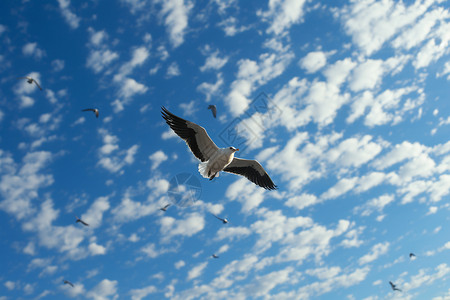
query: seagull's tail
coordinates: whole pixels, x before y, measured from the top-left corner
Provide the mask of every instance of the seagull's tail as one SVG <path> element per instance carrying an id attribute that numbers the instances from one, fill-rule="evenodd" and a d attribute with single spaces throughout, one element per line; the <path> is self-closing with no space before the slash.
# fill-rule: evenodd
<path id="1" fill-rule="evenodd" d="M 203 162 L 199 163 L 198 168 L 199 173 L 205 178 L 209 178 L 211 176 L 208 176 L 208 161 Z"/>

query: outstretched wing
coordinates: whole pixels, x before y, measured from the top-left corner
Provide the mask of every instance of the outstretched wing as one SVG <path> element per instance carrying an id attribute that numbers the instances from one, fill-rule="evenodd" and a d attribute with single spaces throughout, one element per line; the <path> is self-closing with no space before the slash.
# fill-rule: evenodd
<path id="1" fill-rule="evenodd" d="M 176 134 L 184 140 L 189 147 L 192 152 L 199 160 L 203 162 L 209 160 L 212 155 L 219 149 L 216 145 L 211 139 L 204 128 L 194 123 L 181 118 L 171 113 L 164 107 L 162 107 L 162 115 L 166 122 Z"/>
<path id="2" fill-rule="evenodd" d="M 223 171 L 236 174 L 241 175 L 245 177 L 251 181 L 259 186 L 264 188 L 268 190 L 273 190 L 278 188 L 273 182 L 267 173 L 258 161 L 254 160 L 241 159 L 235 157 L 233 160 Z"/>
<path id="3" fill-rule="evenodd" d="M 217 114 L 217 109 L 215 105 L 209 105 L 208 108 L 209 110 L 210 108 L 215 119 Z"/>
<path id="4" fill-rule="evenodd" d="M 38 82 L 34 79 L 33 80 L 33 81 L 40 90 L 42 91 L 42 89 Z"/>

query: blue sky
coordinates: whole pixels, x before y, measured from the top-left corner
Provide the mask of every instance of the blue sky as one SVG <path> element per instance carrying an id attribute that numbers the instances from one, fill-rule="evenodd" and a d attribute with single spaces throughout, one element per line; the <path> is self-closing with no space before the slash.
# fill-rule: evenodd
<path id="1" fill-rule="evenodd" d="M 260 1 L 211 0 L 31 1 L 1 1 L 0 6 L 0 248 L 0 299 L 366 299 L 450 299 L 450 241 L 449 216 L 450 170 L 449 113 L 450 47 L 450 9 L 448 1 L 296 1 L 282 0 Z M 211 182 L 201 177 L 197 170 L 198 161 L 161 118 L 160 106 L 205 128 L 219 147 L 239 146 L 238 157 L 258 159 L 279 188 L 269 192 L 236 175 L 222 174 Z M 182 205 L 169 192 L 176 188 L 169 182 L 188 176 L 201 192 Z M 31 76 L 41 84 L 43 91 L 16 77 Z M 100 109 L 100 117 L 80 110 L 92 107 Z M 212 103 L 218 107 L 217 120 L 206 107 Z M 402 292 L 392 292 L 388 282 L 393 281 Z M 74 223 L 78 215 L 91 226 Z M 173 203 L 165 213 L 158 209 L 168 203 Z M 211 214 L 230 220 L 224 225 Z M 62 284 L 63 278 L 72 282 L 74 287 Z"/>

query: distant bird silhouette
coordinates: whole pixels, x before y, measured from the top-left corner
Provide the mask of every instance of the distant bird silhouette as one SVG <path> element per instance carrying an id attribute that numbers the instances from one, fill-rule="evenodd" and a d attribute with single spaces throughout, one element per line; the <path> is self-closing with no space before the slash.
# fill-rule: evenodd
<path id="1" fill-rule="evenodd" d="M 67 280 L 63 280 L 64 284 L 67 284 L 71 286 L 71 287 L 75 287 L 74 286 L 71 282 Z"/>
<path id="2" fill-rule="evenodd" d="M 389 284 L 390 284 L 393 291 L 400 291 L 401 293 L 402 290 L 397 288 L 395 284 L 390 281 L 389 280 Z"/>
<path id="3" fill-rule="evenodd" d="M 165 212 L 166 210 L 167 212 L 168 207 L 172 204 L 166 204 L 164 207 L 160 208 L 160 210 Z"/>
<path id="4" fill-rule="evenodd" d="M 220 257 L 215 254 L 213 254 L 212 257 L 216 259 Z"/>
<path id="5" fill-rule="evenodd" d="M 85 226 L 89 226 L 89 224 L 88 224 L 76 216 L 76 223 L 80 223 L 84 225 Z"/>
<path id="6" fill-rule="evenodd" d="M 215 119 L 217 114 L 217 109 L 215 105 L 209 105 L 208 108 L 209 109 L 211 110 L 214 117 Z"/>
<path id="7" fill-rule="evenodd" d="M 81 110 L 84 112 L 86 111 L 90 111 L 94 112 L 94 113 L 96 116 L 97 119 L 99 116 L 99 110 L 96 108 L 89 108 Z"/>
<path id="8" fill-rule="evenodd" d="M 38 88 L 42 91 L 42 89 L 38 82 L 35 79 L 28 76 L 24 76 L 26 77 L 20 77 L 17 79 L 27 79 L 27 81 L 30 85 L 31 84 L 34 82 Z"/>
<path id="9" fill-rule="evenodd" d="M 416 255 L 414 253 L 410 253 L 409 256 L 411 258 L 416 257 Z"/>
<path id="10" fill-rule="evenodd" d="M 225 218 L 223 219 L 213 214 L 212 213 L 213 216 L 222 221 L 223 224 L 227 224 L 228 222 L 229 221 Z"/>

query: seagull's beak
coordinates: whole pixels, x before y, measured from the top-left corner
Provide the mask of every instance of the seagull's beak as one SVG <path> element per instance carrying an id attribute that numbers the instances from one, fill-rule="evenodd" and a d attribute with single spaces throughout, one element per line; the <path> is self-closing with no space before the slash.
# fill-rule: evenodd
<path id="1" fill-rule="evenodd" d="M 236 150 L 235 148 L 235 152 L 240 150 L 238 149 L 238 147 Z"/>

